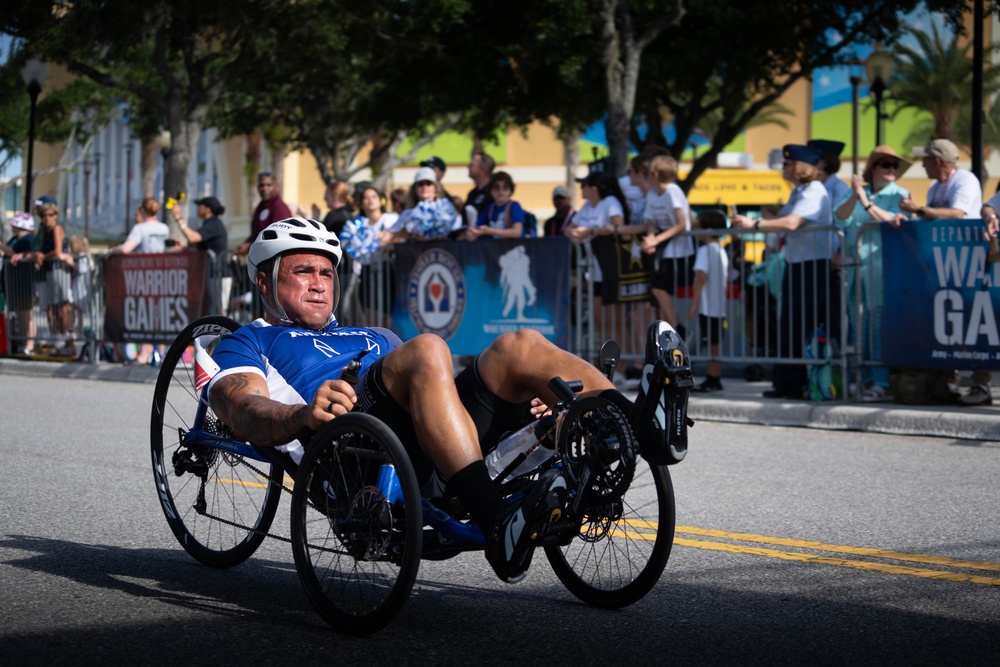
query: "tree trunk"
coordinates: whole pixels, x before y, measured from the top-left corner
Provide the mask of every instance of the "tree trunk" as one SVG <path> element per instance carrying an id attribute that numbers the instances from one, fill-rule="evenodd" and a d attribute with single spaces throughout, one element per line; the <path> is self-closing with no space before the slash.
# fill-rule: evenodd
<path id="1" fill-rule="evenodd" d="M 155 196 L 154 190 L 155 180 L 159 163 L 160 153 L 154 142 L 151 140 L 142 143 L 140 161 L 141 181 L 143 197 L 151 197 Z"/>

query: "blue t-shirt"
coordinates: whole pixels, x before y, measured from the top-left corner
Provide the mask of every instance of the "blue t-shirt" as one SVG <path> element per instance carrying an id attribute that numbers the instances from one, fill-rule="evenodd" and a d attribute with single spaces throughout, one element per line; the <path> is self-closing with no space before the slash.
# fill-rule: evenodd
<path id="1" fill-rule="evenodd" d="M 526 236 L 526 221 L 523 209 L 518 202 L 512 200 L 503 206 L 498 206 L 494 203 L 489 204 L 480 214 L 477 221 L 477 226 L 487 226 L 493 229 L 509 229 L 516 223 L 522 223 L 522 236 Z"/>
<path id="2" fill-rule="evenodd" d="M 271 399 L 290 405 L 309 403 L 322 383 L 328 380 L 337 379 L 350 360 L 363 350 L 370 350 L 361 360 L 360 376 L 379 359 L 401 343 L 391 331 L 339 326 L 335 320 L 320 332 L 289 326 L 273 326 L 260 319 L 223 337 L 211 357 L 220 368 L 209 384 L 209 393 L 220 378 L 239 373 L 254 373 L 265 379 Z M 297 441 L 276 448 L 290 454 L 298 463 L 303 449 Z"/>

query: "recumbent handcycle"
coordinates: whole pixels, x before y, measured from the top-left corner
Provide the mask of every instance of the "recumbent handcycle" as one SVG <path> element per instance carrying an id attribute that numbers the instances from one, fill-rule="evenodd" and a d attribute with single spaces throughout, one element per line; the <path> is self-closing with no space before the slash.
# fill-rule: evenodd
<path id="1" fill-rule="evenodd" d="M 421 559 L 446 559 L 465 551 L 485 549 L 485 538 L 455 499 L 421 498 L 413 468 L 399 439 L 384 423 L 367 414 L 351 413 L 330 421 L 311 438 L 291 484 L 286 484 L 285 472 L 263 449 L 237 439 L 209 407 L 204 372 L 194 358 L 211 353 L 220 337 L 240 327 L 235 320 L 211 315 L 191 323 L 177 337 L 165 355 L 156 383 L 151 418 L 151 454 L 157 494 L 167 521 L 184 550 L 203 564 L 224 569 L 244 562 L 268 536 L 291 542 L 296 570 L 310 602 L 325 621 L 338 631 L 363 636 L 384 627 L 397 615 L 414 584 Z M 542 436 L 554 439 L 555 453 L 537 469 L 516 476 L 511 474 L 525 458 L 523 453 L 495 479 L 508 502 L 516 502 L 544 468 L 562 466 L 571 492 L 558 520 L 548 522 L 538 542 L 556 575 L 572 594 L 591 606 L 617 608 L 634 603 L 650 592 L 665 568 L 673 542 L 675 519 L 673 490 L 666 465 L 683 460 L 687 449 L 687 398 L 693 381 L 686 347 L 668 323 L 656 322 L 648 330 L 645 366 L 633 421 L 648 426 L 644 442 L 635 436 L 628 414 L 601 397 L 578 397 L 579 384 L 554 378 L 550 386 L 560 399 L 552 408 L 554 426 Z M 282 493 L 291 493 L 290 537 L 269 533 Z M 611 340 L 601 350 L 600 363 L 611 378 L 618 359 L 618 346 Z"/>

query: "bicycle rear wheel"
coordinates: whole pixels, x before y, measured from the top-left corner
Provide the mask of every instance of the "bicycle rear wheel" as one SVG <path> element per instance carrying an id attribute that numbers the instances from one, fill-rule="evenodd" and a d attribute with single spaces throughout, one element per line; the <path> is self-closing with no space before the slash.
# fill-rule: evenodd
<path id="1" fill-rule="evenodd" d="M 381 629 L 395 617 L 406 600 L 416 578 L 422 549 L 422 516 L 418 484 L 409 458 L 396 436 L 381 421 L 368 415 L 351 413 L 334 419 L 313 437 L 300 464 L 293 493 L 291 534 L 295 565 L 304 589 L 317 612 L 335 629 L 349 634 L 366 635 Z M 393 476 L 398 480 L 394 487 L 385 482 Z"/>
<path id="2" fill-rule="evenodd" d="M 157 380 L 151 412 L 150 437 L 153 469 L 158 497 L 171 530 L 184 549 L 198 561 L 213 567 L 231 567 L 244 561 L 253 554 L 266 536 L 280 500 L 282 472 L 278 465 L 251 460 L 208 444 L 225 438 L 203 392 L 195 390 L 196 372 L 192 349 L 195 338 L 210 353 L 219 337 L 240 327 L 235 321 L 219 316 L 211 316 L 194 321 L 180 333 L 165 355 Z"/>
<path id="3" fill-rule="evenodd" d="M 580 529 L 566 544 L 546 544 L 545 553 L 555 573 L 570 592 L 589 605 L 607 608 L 619 608 L 636 602 L 651 590 L 664 570 L 672 547 L 675 525 L 675 508 L 672 484 L 666 467 L 627 456 L 623 459 L 590 469 L 595 472 L 585 492 Z M 600 408 L 601 402 L 583 398 L 567 418 L 572 423 L 568 428 L 567 442 L 562 442 L 565 463 L 580 472 L 584 457 L 579 455 L 570 440 L 595 448 L 604 437 L 610 442 L 625 443 L 630 437 L 629 425 L 619 411 Z"/>

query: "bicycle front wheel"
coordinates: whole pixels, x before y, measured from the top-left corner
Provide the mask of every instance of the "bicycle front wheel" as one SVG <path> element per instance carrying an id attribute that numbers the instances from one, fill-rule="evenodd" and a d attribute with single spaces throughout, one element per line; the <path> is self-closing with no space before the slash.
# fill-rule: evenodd
<path id="1" fill-rule="evenodd" d="M 282 472 L 278 465 L 246 460 L 241 456 L 207 444 L 221 430 L 203 391 L 196 390 L 196 373 L 193 352 L 195 338 L 209 354 L 221 336 L 240 327 L 235 321 L 219 316 L 210 316 L 194 321 L 180 333 L 165 355 L 157 380 L 151 413 L 150 438 L 153 470 L 158 497 L 169 525 L 180 544 L 196 560 L 213 567 L 231 567 L 244 561 L 254 553 L 266 536 L 280 500 Z"/>
<path id="2" fill-rule="evenodd" d="M 647 594 L 659 579 L 667 563 L 672 546 L 675 527 L 675 511 L 673 490 L 667 467 L 650 464 L 640 457 L 636 462 L 635 474 L 627 491 L 618 499 L 595 503 L 588 507 L 578 533 L 567 546 L 551 545 L 545 546 L 545 553 L 556 575 L 572 594 L 589 605 L 606 608 L 620 608 L 636 602 Z"/>
<path id="3" fill-rule="evenodd" d="M 422 550 L 422 514 L 418 484 L 409 458 L 396 436 L 384 423 L 369 415 L 353 413 L 335 418 L 315 435 L 307 447 L 297 475 L 292 502 L 292 544 L 296 568 L 305 591 L 317 612 L 335 629 L 352 635 L 367 635 L 387 625 L 401 609 L 415 581 Z"/>

